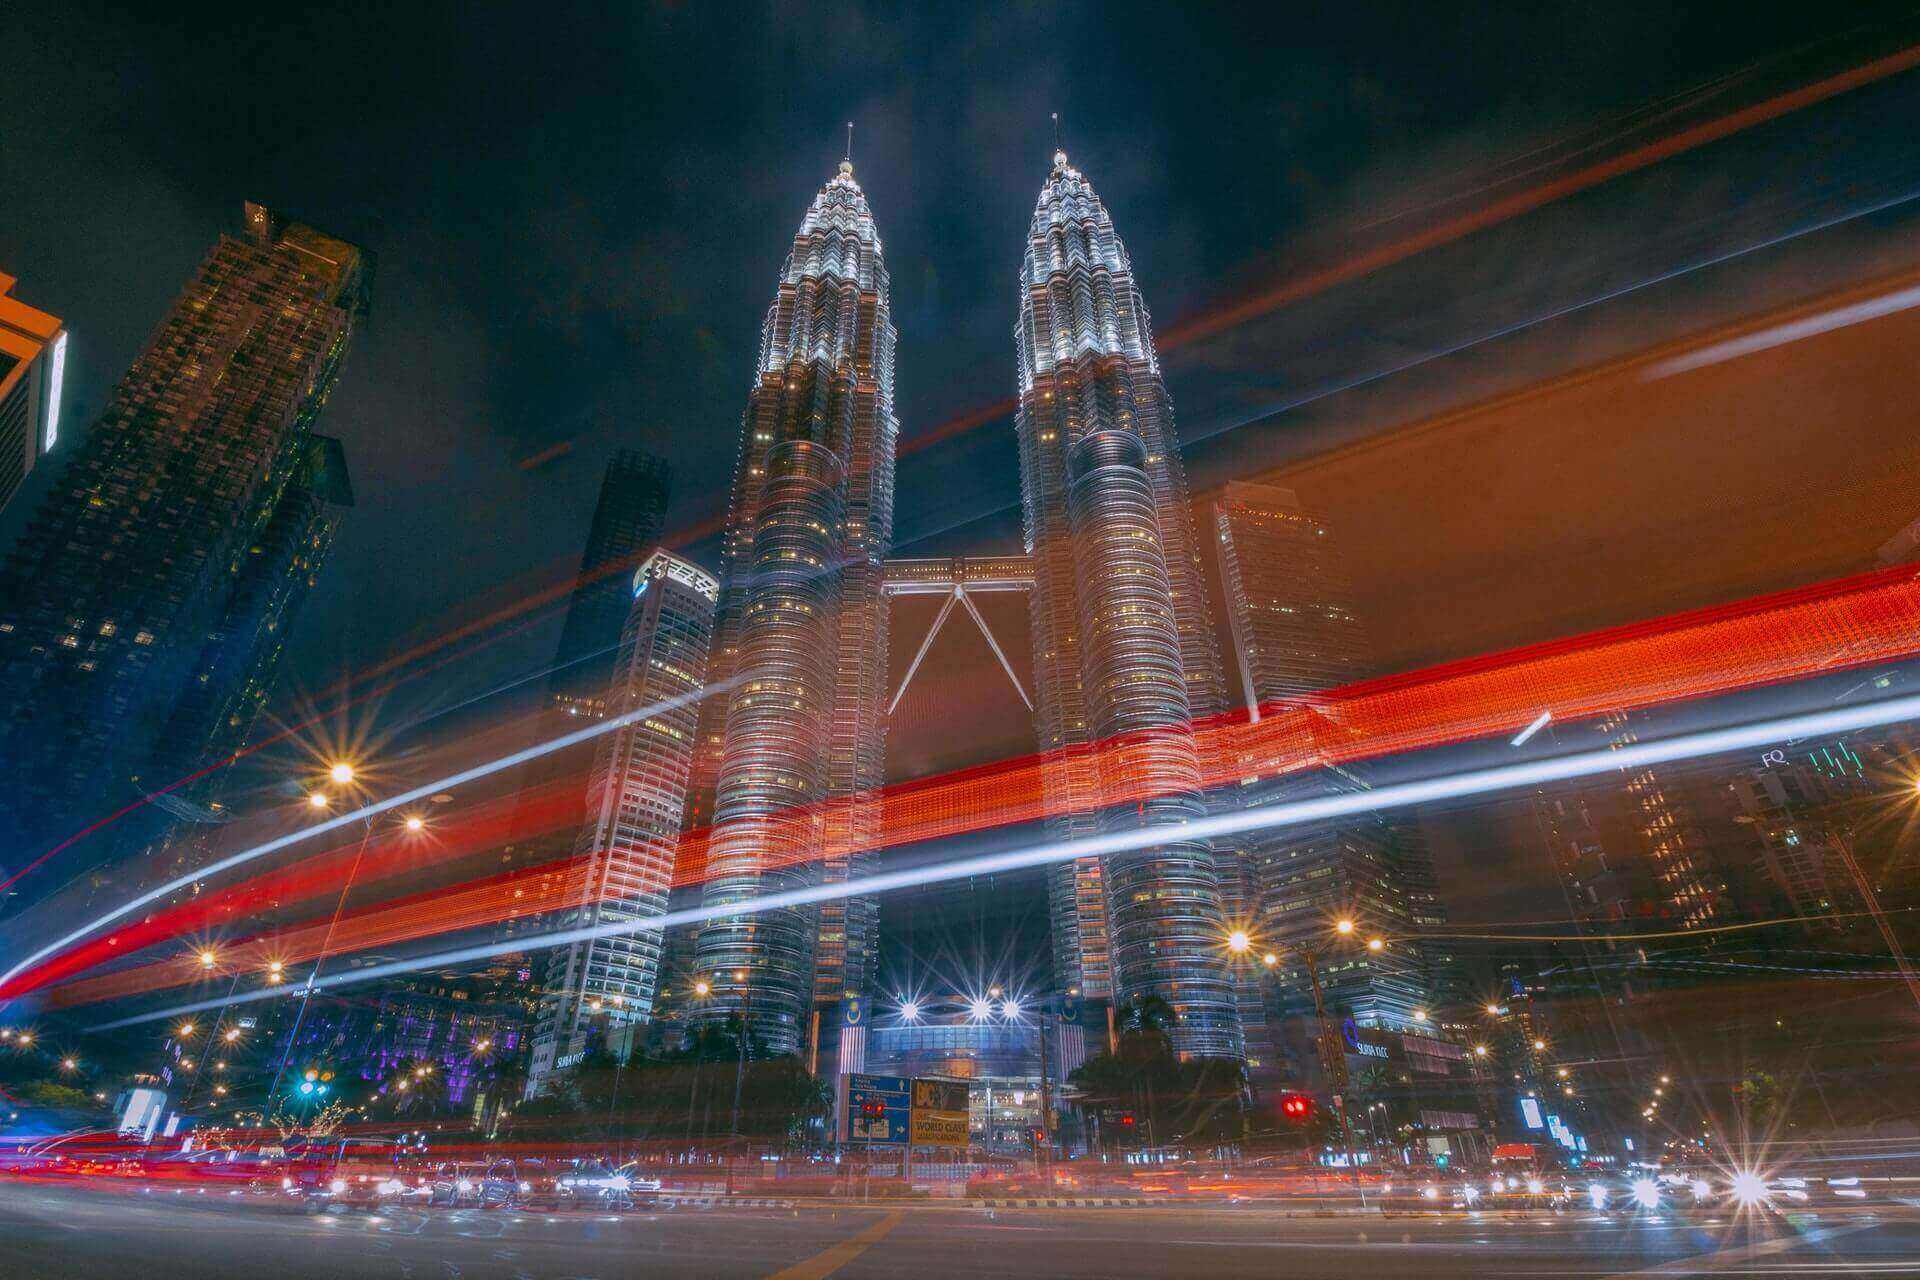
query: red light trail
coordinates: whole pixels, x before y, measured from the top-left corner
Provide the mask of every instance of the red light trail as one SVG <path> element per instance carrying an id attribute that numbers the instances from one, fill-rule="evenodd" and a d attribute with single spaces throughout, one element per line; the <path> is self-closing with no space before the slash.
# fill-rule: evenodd
<path id="1" fill-rule="evenodd" d="M 1920 652 L 1920 570 L 1904 566 L 1347 686 L 1299 703 L 1272 703 L 1255 723 L 1238 713 L 1194 726 L 1205 787 L 1233 785 L 1248 776 L 1296 772 L 1493 737 L 1509 737 L 1547 711 L 1560 723 L 1697 699 L 1910 657 Z M 850 803 L 880 803 L 880 846 L 891 847 L 1040 820 L 1050 815 L 1042 757 L 1028 756 L 897 785 Z M 334 951 L 380 946 L 561 909 L 583 859 L 570 858 L 358 910 L 342 919 Z M 337 869 L 341 851 L 334 850 L 235 885 L 155 928 L 183 932 L 197 922 L 243 919 L 247 903 L 307 899 L 327 890 L 327 869 Z M 205 978 L 197 957 L 186 956 L 70 984 L 55 998 L 59 1005 L 101 999 Z M 76 946 L 0 986 L 1 1000 L 82 972 L 100 959 L 127 952 L 96 939 Z M 1128 781 L 1129 741 L 1116 739 L 1088 750 L 1107 804 L 1132 803 L 1154 794 L 1143 780 Z M 268 943 L 284 963 L 322 924 L 309 920 L 229 949 L 247 960 L 238 967 L 263 967 Z M 683 835 L 674 882 L 693 885 L 705 879 L 706 829 Z M 530 802 L 523 827 L 560 821 L 574 808 L 566 781 Z M 484 847 L 498 817 L 478 817 L 474 837 L 457 841 L 462 854 Z"/>

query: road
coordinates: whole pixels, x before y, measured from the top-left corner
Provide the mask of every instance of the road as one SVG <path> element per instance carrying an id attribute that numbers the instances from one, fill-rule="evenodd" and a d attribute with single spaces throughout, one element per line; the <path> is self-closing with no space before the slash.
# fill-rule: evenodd
<path id="1" fill-rule="evenodd" d="M 1416 1275 L 1428 1278 L 1920 1274 L 1920 1214 L 1898 1208 L 1736 1223 L 1728 1216 L 1301 1217 L 1259 1208 L 1031 1209 L 902 1208 L 684 1209 L 610 1216 L 435 1210 L 300 1216 L 249 1204 L 100 1191 L 58 1184 L 0 1182 L 0 1277 L 47 1277 L 290 1280 L 327 1277 L 469 1280 L 590 1280 L 748 1277 L 799 1280 L 965 1277 L 975 1280 L 1206 1276 L 1210 1280 Z"/>

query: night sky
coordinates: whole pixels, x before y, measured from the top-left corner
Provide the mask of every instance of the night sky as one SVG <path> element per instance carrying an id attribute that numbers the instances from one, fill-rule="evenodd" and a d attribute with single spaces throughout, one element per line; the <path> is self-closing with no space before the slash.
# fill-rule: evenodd
<path id="1" fill-rule="evenodd" d="M 300 623 L 288 679 L 310 689 L 572 571 L 606 456 L 621 446 L 663 453 L 678 473 L 671 526 L 711 517 L 723 503 L 764 308 L 799 216 L 841 156 L 845 121 L 886 249 L 899 342 L 897 404 L 905 438 L 1013 390 L 1014 273 L 1060 111 L 1065 147 L 1114 211 L 1160 329 L 1216 299 L 1440 213 L 1552 144 L 1556 163 L 1658 122 L 1681 90 L 1724 91 L 1728 107 L 1901 45 L 1895 5 L 1834 7 L 1754 4 L 1187 6 L 596 5 L 338 5 L 118 12 L 72 3 L 12 14 L 0 59 L 0 261 L 21 299 L 63 317 L 73 333 L 67 412 L 89 417 L 218 233 L 238 229 L 241 201 L 253 198 L 378 254 L 373 311 L 320 428 L 344 439 L 359 503 Z M 1794 271 L 1883 267 L 1900 212 L 1838 229 L 1781 270 L 1776 259 L 1406 377 L 1314 416 L 1274 412 L 1343 381 L 1920 184 L 1912 84 L 1883 86 L 1539 219 L 1178 353 L 1167 366 L 1198 488 L 1432 408 L 1790 291 Z M 902 462 L 898 529 L 907 554 L 1016 547 L 1018 475 L 1008 421 Z M 423 705 L 465 697 L 550 660 L 558 615 L 417 691 Z M 946 762 L 908 736 L 897 749 L 928 767 Z M 563 442 L 572 450 L 528 471 L 519 462 Z"/>

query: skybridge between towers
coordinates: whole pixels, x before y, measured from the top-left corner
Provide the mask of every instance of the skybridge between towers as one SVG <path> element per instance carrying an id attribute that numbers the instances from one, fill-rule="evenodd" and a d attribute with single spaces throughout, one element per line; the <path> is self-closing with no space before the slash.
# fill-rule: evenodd
<path id="1" fill-rule="evenodd" d="M 884 596 L 927 595 L 946 597 L 886 709 L 890 716 L 895 710 L 957 603 L 973 619 L 1018 695 L 1031 712 L 1033 704 L 996 637 L 971 596 L 992 593 L 1031 593 L 1034 583 L 1033 562 L 1026 556 L 897 559 L 884 562 L 882 588 Z"/>

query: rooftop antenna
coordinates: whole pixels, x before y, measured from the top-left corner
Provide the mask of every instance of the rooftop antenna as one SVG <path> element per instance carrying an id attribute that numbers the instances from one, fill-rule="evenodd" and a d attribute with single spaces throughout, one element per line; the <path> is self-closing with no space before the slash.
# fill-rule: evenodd
<path id="1" fill-rule="evenodd" d="M 846 126 L 847 130 L 847 136 L 846 149 L 844 158 L 849 164 L 851 161 L 851 149 L 854 127 L 853 122 L 849 121 Z"/>
<path id="2" fill-rule="evenodd" d="M 1060 137 L 1059 114 L 1056 110 L 1051 116 L 1053 124 L 1053 128 L 1056 152 L 1061 150 Z"/>

